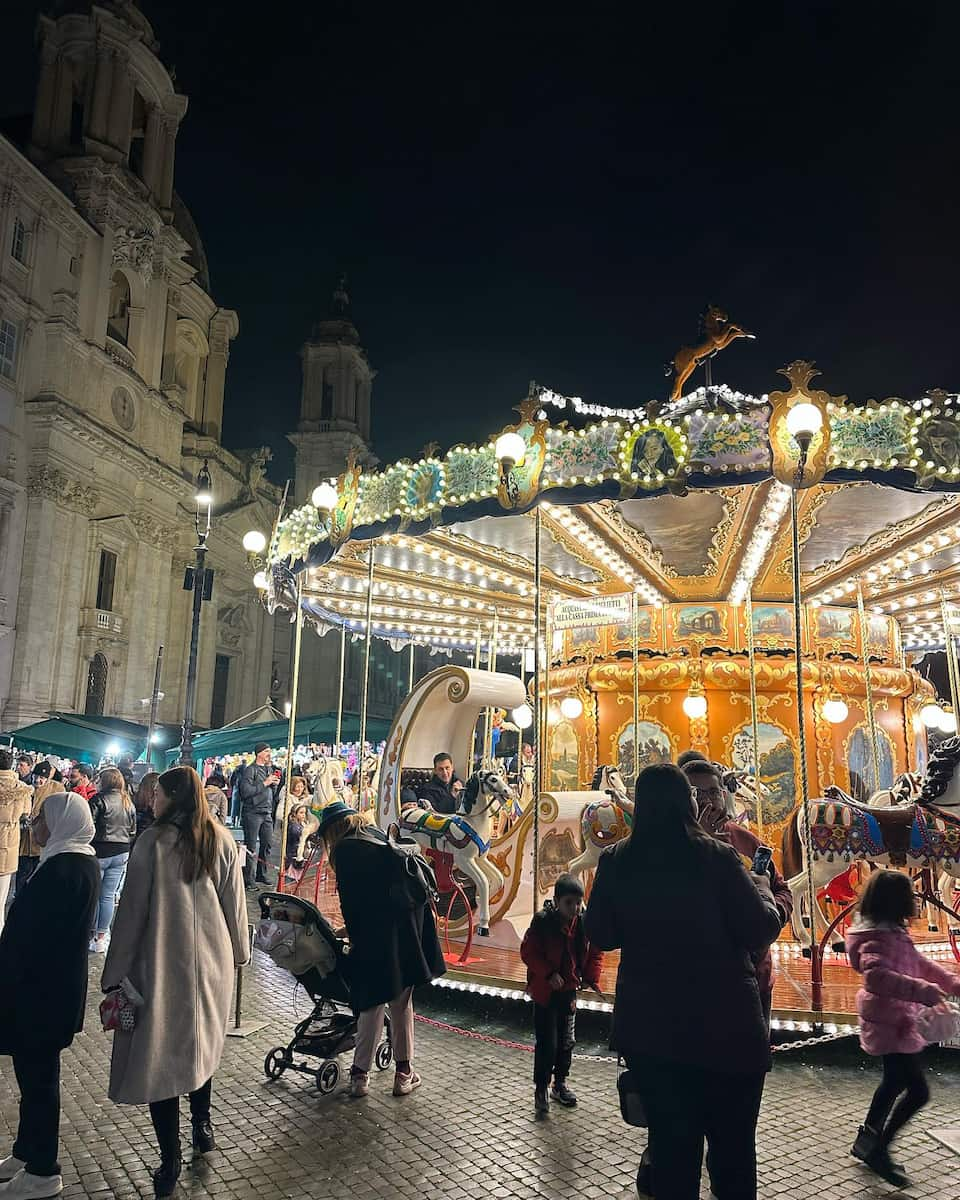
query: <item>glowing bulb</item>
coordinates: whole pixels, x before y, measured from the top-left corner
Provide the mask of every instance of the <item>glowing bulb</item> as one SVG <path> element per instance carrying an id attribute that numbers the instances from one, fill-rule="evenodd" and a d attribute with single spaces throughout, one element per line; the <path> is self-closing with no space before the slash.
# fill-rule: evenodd
<path id="1" fill-rule="evenodd" d="M 245 551 L 252 554 L 258 554 L 262 553 L 267 544 L 265 535 L 258 530 L 250 530 L 244 536 L 242 542 Z"/>
<path id="2" fill-rule="evenodd" d="M 849 711 L 848 707 L 842 698 L 834 694 L 823 703 L 823 714 L 826 720 L 833 724 L 838 724 L 842 723 L 847 719 Z"/>
<path id="3" fill-rule="evenodd" d="M 707 701 L 705 696 L 701 693 L 690 693 L 684 699 L 682 705 L 683 710 L 689 719 L 693 720 L 703 718 L 707 712 Z"/>
<path id="4" fill-rule="evenodd" d="M 498 461 L 508 470 L 523 463 L 526 450 L 526 444 L 522 436 L 515 432 L 508 432 L 500 435 L 497 439 L 495 445 L 495 454 Z"/>
<path id="5" fill-rule="evenodd" d="M 322 512 L 330 512 L 337 507 L 338 495 L 336 489 L 330 484 L 325 482 L 317 486 L 313 491 L 311 499 L 315 508 Z"/>
<path id="6" fill-rule="evenodd" d="M 562 700 L 560 706 L 561 714 L 569 720 L 573 720 L 581 716 L 583 711 L 583 703 L 578 697 L 572 696 L 568 696 Z"/>
<path id="7" fill-rule="evenodd" d="M 525 704 L 511 711 L 511 719 L 518 729 L 524 730 L 530 727 L 533 722 L 533 713 L 531 708 Z"/>
<path id="8" fill-rule="evenodd" d="M 958 727 L 956 716 L 950 711 L 945 709 L 941 711 L 939 723 L 939 729 L 944 733 L 950 735 L 956 734 Z"/>
<path id="9" fill-rule="evenodd" d="M 788 411 L 786 418 L 786 426 L 789 433 L 796 441 L 810 440 L 821 430 L 823 420 L 821 411 L 814 404 L 807 402 L 800 402 L 793 405 Z"/>
<path id="10" fill-rule="evenodd" d="M 920 712 L 920 717 L 925 727 L 929 729 L 935 729 L 940 728 L 941 716 L 942 711 L 939 705 L 931 701 L 923 707 Z"/>
<path id="11" fill-rule="evenodd" d="M 268 586 L 268 579 L 266 574 L 263 570 L 256 572 L 253 578 L 254 586 L 259 590 L 267 590 Z"/>

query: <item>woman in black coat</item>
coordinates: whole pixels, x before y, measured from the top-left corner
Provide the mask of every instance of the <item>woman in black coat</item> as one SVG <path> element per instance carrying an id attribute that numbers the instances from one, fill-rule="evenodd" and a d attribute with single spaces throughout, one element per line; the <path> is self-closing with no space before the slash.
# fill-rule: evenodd
<path id="1" fill-rule="evenodd" d="M 99 896 L 100 876 L 91 841 L 96 831 L 87 801 L 77 794 L 55 793 L 47 797 L 33 821 L 33 837 L 41 849 L 38 868 L 15 899 L 0 940 L 0 1053 L 10 1054 L 21 1095 L 18 1134 L 11 1154 L 0 1163 L 1 1194 L 11 1197 L 51 1197 L 63 1190 L 58 1155 L 60 1104 L 60 1055 L 82 1028 L 87 992 L 89 932 Z"/>
<path id="2" fill-rule="evenodd" d="M 398 908 L 388 892 L 392 876 L 390 856 L 394 854 L 381 831 L 364 823 L 362 817 L 347 805 L 335 800 L 321 811 L 319 831 L 336 876 L 339 899 L 350 947 L 347 963 L 353 1009 L 359 1014 L 357 1042 L 351 1074 L 351 1095 L 358 1098 L 368 1094 L 368 1077 L 375 1049 L 383 1029 L 385 1008 L 389 1005 L 396 1066 L 394 1096 L 405 1096 L 421 1085 L 421 1078 L 411 1065 L 414 1046 L 413 988 L 443 974 L 446 969 L 431 909 L 427 903 L 411 910 Z"/>
<path id="3" fill-rule="evenodd" d="M 590 942 L 604 950 L 621 949 L 614 1014 L 614 1046 L 628 1063 L 646 1110 L 653 1153 L 653 1191 L 658 1200 L 695 1200 L 699 1197 L 704 1138 L 709 1146 L 708 1164 L 715 1194 L 727 1200 L 753 1200 L 756 1195 L 755 1129 L 771 1053 L 753 959 L 779 935 L 780 919 L 767 876 L 750 876 L 733 849 L 705 835 L 698 825 L 690 783 L 682 771 L 668 763 L 645 768 L 638 777 L 632 837 L 602 854 L 583 924 Z"/>

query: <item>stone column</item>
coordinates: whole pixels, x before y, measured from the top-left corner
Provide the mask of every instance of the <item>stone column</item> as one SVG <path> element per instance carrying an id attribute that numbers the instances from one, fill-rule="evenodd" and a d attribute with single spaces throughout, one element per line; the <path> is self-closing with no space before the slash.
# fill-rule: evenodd
<path id="1" fill-rule="evenodd" d="M 180 301 L 179 293 L 172 288 L 167 290 L 166 309 L 161 370 L 161 387 L 165 388 L 174 384 L 175 380 L 176 352 L 176 328 L 178 317 L 177 307 Z"/>
<path id="2" fill-rule="evenodd" d="M 129 74 L 129 61 L 127 55 L 117 53 L 114 57 L 112 72 L 112 84 L 108 125 L 108 142 L 117 149 L 126 157 L 129 152 L 131 133 L 133 98 L 133 86 Z"/>
<path id="3" fill-rule="evenodd" d="M 167 116 L 164 121 L 163 130 L 161 167 L 157 192 L 157 200 L 161 207 L 168 209 L 172 207 L 172 200 L 174 176 L 175 143 L 177 129 L 175 119 Z"/>
<path id="4" fill-rule="evenodd" d="M 67 59 L 62 56 L 58 59 L 54 101 L 50 128 L 49 145 L 54 148 L 66 145 L 69 141 L 72 111 L 73 89 L 73 74 L 71 65 Z"/>
<path id="5" fill-rule="evenodd" d="M 212 437 L 219 441 L 221 432 L 226 369 L 229 357 L 229 338 L 221 323 L 215 319 L 210 331 L 209 344 L 210 348 L 207 363 L 205 387 L 202 406 L 202 431 L 204 435 Z"/>
<path id="6" fill-rule="evenodd" d="M 58 69 L 57 64 L 57 49 L 48 41 L 44 41 L 41 48 L 40 72 L 32 130 L 32 142 L 39 147 L 47 147 L 51 139 L 51 131 L 57 88 Z"/>
<path id="7" fill-rule="evenodd" d="M 113 75 L 113 54 L 109 48 L 101 44 L 97 47 L 92 106 L 88 128 L 92 138 L 101 143 L 107 141 L 110 103 Z"/>
<path id="8" fill-rule="evenodd" d="M 152 194 L 156 195 L 158 190 L 163 148 L 163 122 L 162 113 L 159 107 L 151 104 L 148 114 L 145 136 L 143 172 L 144 182 L 148 187 Z"/>

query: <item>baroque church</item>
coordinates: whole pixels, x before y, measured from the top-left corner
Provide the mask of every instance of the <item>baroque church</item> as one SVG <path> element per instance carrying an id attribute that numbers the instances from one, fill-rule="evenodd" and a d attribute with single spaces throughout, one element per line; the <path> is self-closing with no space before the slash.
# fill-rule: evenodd
<path id="1" fill-rule="evenodd" d="M 215 728 L 260 707 L 268 695 L 280 707 L 290 693 L 291 626 L 285 617 L 270 618 L 251 583 L 254 568 L 240 545 L 248 528 L 271 529 L 281 494 L 265 477 L 266 449 L 230 452 L 220 442 L 230 344 L 241 328 L 237 313 L 217 305 L 199 232 L 174 185 L 177 137 L 189 105 L 163 64 L 151 24 L 132 0 L 61 4 L 38 21 L 39 73 L 32 121 L 0 124 L 0 728 L 9 732 L 58 710 L 145 721 L 158 650 L 164 649 L 160 722 L 178 724 L 183 710 L 191 595 L 183 589 L 184 569 L 193 562 L 195 478 L 205 462 L 213 478 L 214 506 L 208 560 L 215 573 L 213 600 L 202 607 L 195 725 Z M 303 374 L 300 421 L 291 437 L 296 453 L 295 501 L 302 502 L 319 480 L 340 474 L 350 451 L 362 462 L 374 462 L 370 448 L 371 370 L 352 319 L 345 287 L 339 286 L 330 309 L 301 350 Z M 340 637 L 305 635 L 299 711 L 307 714 L 337 707 Z M 370 712 L 389 717 L 406 688 L 406 672 L 389 646 L 373 643 Z M 350 642 L 346 653 L 345 708 L 359 708 L 362 646 Z"/>

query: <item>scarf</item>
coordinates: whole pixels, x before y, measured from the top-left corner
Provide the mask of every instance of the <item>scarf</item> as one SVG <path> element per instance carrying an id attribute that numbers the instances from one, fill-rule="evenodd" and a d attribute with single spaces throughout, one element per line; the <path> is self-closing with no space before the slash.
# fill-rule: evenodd
<path id="1" fill-rule="evenodd" d="M 91 855 L 95 853 L 90 843 L 95 835 L 95 825 L 88 802 L 77 793 L 53 793 L 44 800 L 41 813 L 49 831 L 48 841 L 41 851 L 38 869 L 51 858 L 64 853 Z"/>

